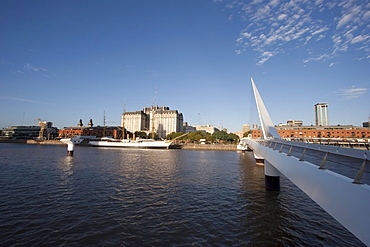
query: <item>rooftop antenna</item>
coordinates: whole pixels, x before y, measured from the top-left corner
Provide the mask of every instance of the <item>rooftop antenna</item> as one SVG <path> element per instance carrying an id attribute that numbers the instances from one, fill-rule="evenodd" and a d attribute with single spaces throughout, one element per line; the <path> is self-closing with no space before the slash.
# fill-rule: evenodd
<path id="1" fill-rule="evenodd" d="M 156 104 L 156 99 L 157 89 L 155 86 L 155 89 L 153 101 L 153 106 L 157 105 Z"/>
<path id="2" fill-rule="evenodd" d="M 103 126 L 106 126 L 106 112 L 105 107 L 103 113 L 104 113 L 103 118 Z"/>
<path id="3" fill-rule="evenodd" d="M 124 119 L 126 111 L 126 102 L 124 98 L 123 111 L 123 113 L 121 117 L 121 127 L 122 135 L 122 139 L 125 139 L 125 130 Z"/>
<path id="4" fill-rule="evenodd" d="M 105 115 L 106 112 L 104 107 L 104 109 L 103 124 L 103 137 L 105 137 L 105 133 L 106 121 L 106 113 Z"/>

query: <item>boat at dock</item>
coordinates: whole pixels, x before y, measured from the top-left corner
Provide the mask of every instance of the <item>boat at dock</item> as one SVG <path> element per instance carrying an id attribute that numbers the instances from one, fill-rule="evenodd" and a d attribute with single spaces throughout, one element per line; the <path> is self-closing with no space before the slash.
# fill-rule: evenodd
<path id="1" fill-rule="evenodd" d="M 89 141 L 89 145 L 97 147 L 111 147 L 132 148 L 157 148 L 168 149 L 169 147 L 172 143 L 172 141 L 158 141 L 151 139 L 139 139 L 133 140 L 123 139 L 103 138 L 99 140 L 91 140 Z"/>

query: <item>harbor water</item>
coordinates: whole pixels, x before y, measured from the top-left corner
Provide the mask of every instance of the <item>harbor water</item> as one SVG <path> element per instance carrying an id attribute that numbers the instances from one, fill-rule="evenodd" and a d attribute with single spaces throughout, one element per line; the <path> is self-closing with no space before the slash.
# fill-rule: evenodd
<path id="1" fill-rule="evenodd" d="M 67 156 L 66 146 L 45 145 L 9 144 L 0 143 L 0 246 L 364 246 L 361 242 L 324 211 L 285 177 L 281 177 L 281 192 L 265 191 L 263 166 L 256 165 L 251 152 L 186 150 L 165 150 L 75 147 L 74 157 Z"/>

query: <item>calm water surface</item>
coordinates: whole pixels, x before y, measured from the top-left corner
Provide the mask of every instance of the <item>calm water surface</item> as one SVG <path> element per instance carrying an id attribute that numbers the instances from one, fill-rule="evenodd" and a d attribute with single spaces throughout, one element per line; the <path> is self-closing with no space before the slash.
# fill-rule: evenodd
<path id="1" fill-rule="evenodd" d="M 270 192 L 265 190 L 263 167 L 255 165 L 252 153 L 244 153 L 221 151 L 176 150 L 144 150 L 108 148 L 76 147 L 74 157 L 66 156 L 66 146 L 49 146 L 18 144 L 0 144 L 0 246 L 362 246 L 362 243 L 333 219 L 287 179 L 281 177 L 281 192 Z"/>

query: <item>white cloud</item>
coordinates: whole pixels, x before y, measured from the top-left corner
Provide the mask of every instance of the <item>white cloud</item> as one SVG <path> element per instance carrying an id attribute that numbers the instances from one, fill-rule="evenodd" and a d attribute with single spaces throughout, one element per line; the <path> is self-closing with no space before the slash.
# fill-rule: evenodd
<path id="1" fill-rule="evenodd" d="M 365 20 L 369 18 L 370 18 L 370 10 L 366 12 L 365 12 L 363 16 L 363 20 L 364 18 Z"/>
<path id="2" fill-rule="evenodd" d="M 269 4 L 271 7 L 276 7 L 279 3 L 279 1 L 277 0 L 271 0 Z"/>
<path id="3" fill-rule="evenodd" d="M 365 94 L 368 89 L 366 88 L 357 88 L 354 86 L 351 87 L 346 89 L 339 89 L 339 92 L 337 94 L 344 97 L 344 99 L 349 100 L 361 97 L 364 93 Z"/>
<path id="4" fill-rule="evenodd" d="M 277 19 L 280 21 L 285 19 L 287 16 L 286 14 L 280 14 Z"/>
<path id="5" fill-rule="evenodd" d="M 28 63 L 27 62 L 24 66 L 24 68 L 28 71 L 32 71 L 36 72 L 40 69 L 35 67 L 34 67 Z"/>
<path id="6" fill-rule="evenodd" d="M 326 61 L 326 60 L 331 58 L 331 55 L 327 54 L 321 54 L 321 55 L 317 57 L 307 58 L 309 59 L 304 59 L 303 62 L 306 63 L 313 61 Z"/>
<path id="7" fill-rule="evenodd" d="M 260 65 L 262 65 L 268 60 L 272 57 L 276 55 L 278 53 L 274 52 L 266 51 L 262 53 L 260 59 L 257 64 Z"/>
<path id="8" fill-rule="evenodd" d="M 28 63 L 27 63 L 23 66 L 26 71 L 31 72 L 37 72 L 42 71 L 46 72 L 47 70 L 46 68 L 40 67 L 35 67 Z"/>
<path id="9" fill-rule="evenodd" d="M 32 103 L 40 104 L 55 105 L 54 103 L 45 102 L 28 99 L 22 98 L 11 97 L 5 96 L 0 96 L 0 98 L 9 100 L 18 101 Z"/>
<path id="10" fill-rule="evenodd" d="M 258 60 L 257 64 L 262 64 L 268 60 L 272 56 L 264 56 L 263 52 L 274 50 L 273 56 L 282 53 L 288 49 L 302 48 L 304 46 L 310 46 L 308 50 L 312 51 L 313 57 L 303 60 L 306 61 L 323 61 L 335 58 L 348 51 L 361 49 L 364 52 L 358 56 L 368 59 L 370 56 L 370 38 L 368 34 L 370 33 L 370 4 L 360 0 L 336 0 L 329 1 L 317 0 L 313 1 L 307 0 L 261 0 L 247 1 L 229 0 L 233 3 L 234 9 L 239 7 L 238 13 L 247 23 L 246 28 L 242 30 L 237 40 L 238 54 L 242 53 L 250 48 L 257 53 Z"/>
<path id="11" fill-rule="evenodd" d="M 323 27 L 318 30 L 314 30 L 316 31 L 312 32 L 312 36 L 313 35 L 319 34 L 328 30 L 330 28 L 326 27 Z"/>
<path id="12" fill-rule="evenodd" d="M 360 35 L 355 37 L 351 40 L 351 44 L 352 44 L 356 43 L 361 42 L 369 38 L 370 36 L 364 36 Z"/>
<path id="13" fill-rule="evenodd" d="M 242 36 L 246 38 L 250 38 L 251 37 L 251 33 L 245 32 L 241 34 Z"/>

